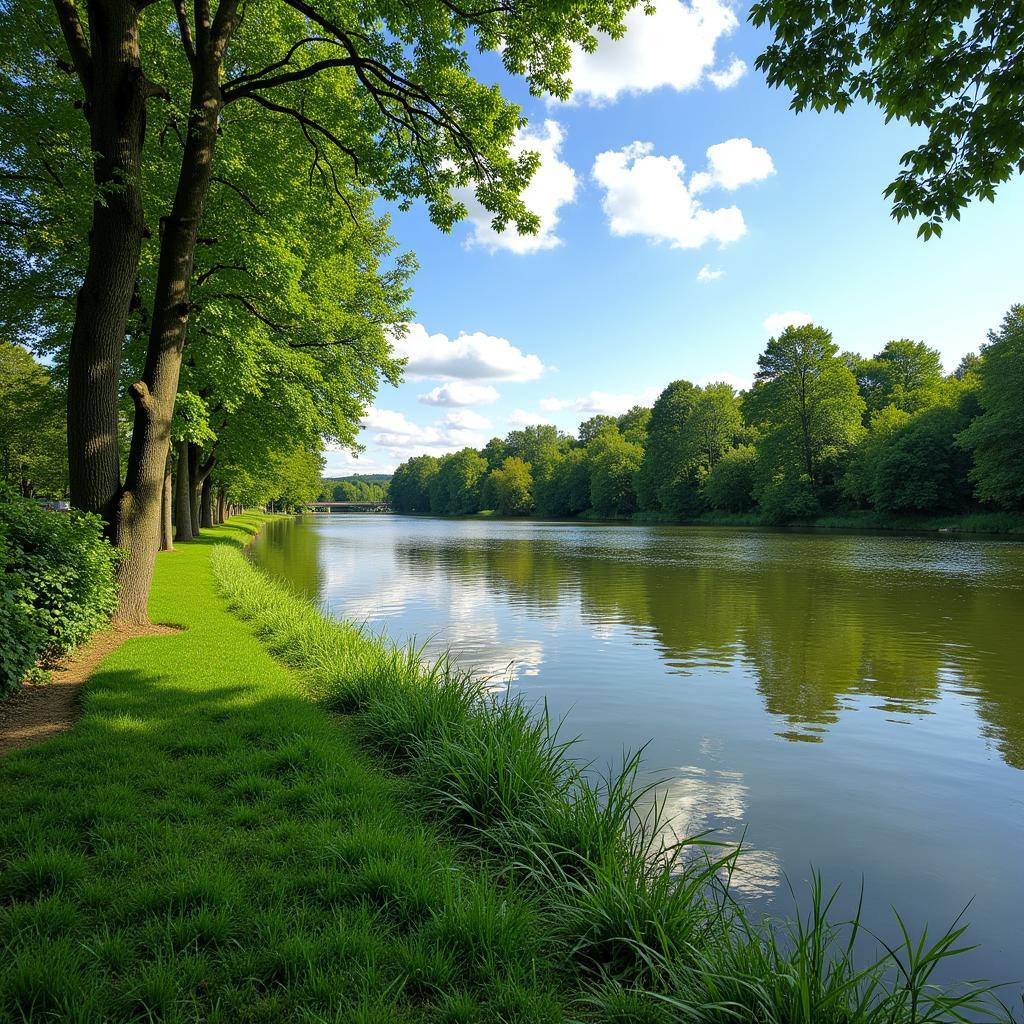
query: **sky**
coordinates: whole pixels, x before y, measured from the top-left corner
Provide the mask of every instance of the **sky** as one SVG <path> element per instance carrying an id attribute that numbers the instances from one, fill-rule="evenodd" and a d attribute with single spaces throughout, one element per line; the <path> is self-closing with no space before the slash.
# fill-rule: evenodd
<path id="1" fill-rule="evenodd" d="M 1000 189 L 995 204 L 974 204 L 937 239 L 919 240 L 913 222 L 895 223 L 882 191 L 899 171 L 899 157 L 921 139 L 919 128 L 885 122 L 880 111 L 862 104 L 842 115 L 791 112 L 788 92 L 770 89 L 753 64 L 770 37 L 745 23 L 745 8 L 719 0 L 658 0 L 656 15 L 632 12 L 624 40 L 604 40 L 594 55 L 579 54 L 573 64 L 574 99 L 569 103 L 534 98 L 489 55 L 475 61 L 476 72 L 522 105 L 529 122 L 519 142 L 543 158 L 525 197 L 543 225 L 535 236 L 497 235 L 478 206 L 448 235 L 431 225 L 422 206 L 393 214 L 392 228 L 401 249 L 415 251 L 421 267 L 414 281 L 414 320 L 396 346 L 409 360 L 402 385 L 382 388 L 363 421 L 360 452 L 328 451 L 326 474 L 389 472 L 412 455 L 477 447 L 524 424 L 550 422 L 569 432 L 595 413 L 617 414 L 637 403 L 649 405 L 670 381 L 682 378 L 701 384 L 720 379 L 747 388 L 767 339 L 793 321 L 828 327 L 840 348 L 871 355 L 892 338 L 921 339 L 939 350 L 948 371 L 986 339 L 1012 303 L 1024 300 L 1018 237 L 1024 206 L 1024 183 L 1018 178 Z"/>

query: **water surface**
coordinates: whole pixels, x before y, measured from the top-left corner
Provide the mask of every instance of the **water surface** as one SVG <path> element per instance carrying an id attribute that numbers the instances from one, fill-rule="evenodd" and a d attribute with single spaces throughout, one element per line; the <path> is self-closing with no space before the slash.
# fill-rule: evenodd
<path id="1" fill-rule="evenodd" d="M 813 867 L 842 888 L 840 904 L 852 907 L 863 877 L 871 926 L 892 937 L 891 904 L 913 924 L 944 928 L 973 897 L 969 937 L 983 946 L 951 972 L 1019 983 L 1024 968 L 1024 543 L 960 538 L 510 521 L 444 520 L 377 515 L 334 515 L 272 524 L 253 546 L 256 561 L 341 617 L 365 621 L 399 640 L 415 637 L 547 705 L 579 739 L 578 756 L 604 766 L 646 743 L 645 769 L 662 783 L 676 829 L 688 833 L 710 828 L 747 849 L 735 885 L 748 900 L 772 914 L 792 911 L 787 879 L 800 892 Z"/>

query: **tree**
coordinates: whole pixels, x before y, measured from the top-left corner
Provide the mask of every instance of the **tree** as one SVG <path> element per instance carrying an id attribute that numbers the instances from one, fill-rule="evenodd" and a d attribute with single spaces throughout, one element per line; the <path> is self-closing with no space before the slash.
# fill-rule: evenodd
<path id="1" fill-rule="evenodd" d="M 602 431 L 587 448 L 587 454 L 591 467 L 591 503 L 595 514 L 606 518 L 631 515 L 638 508 L 635 481 L 643 462 L 644 452 L 639 445 L 628 442 L 613 425 Z"/>
<path id="2" fill-rule="evenodd" d="M 865 407 L 852 372 L 839 356 L 829 331 L 813 325 L 787 327 L 777 338 L 772 338 L 759 358 L 755 384 L 746 397 L 744 409 L 764 434 L 760 448 L 759 471 L 767 481 L 776 477 L 805 477 L 813 489 L 829 481 L 836 469 L 837 460 L 855 444 L 863 432 L 861 417 Z"/>
<path id="3" fill-rule="evenodd" d="M 285 119 L 328 187 L 340 162 L 404 205 L 422 197 L 434 221 L 445 229 L 467 212 L 455 188 L 471 186 L 497 225 L 535 231 L 538 223 L 518 198 L 538 163 L 537 153 L 511 154 L 516 132 L 523 122 L 518 108 L 472 77 L 465 48 L 469 37 L 480 51 L 497 51 L 507 72 L 525 76 L 533 91 L 567 97 L 570 44 L 593 47 L 595 30 L 619 35 L 629 0 L 596 0 L 570 5 L 500 1 L 476 12 L 442 0 L 396 5 L 379 3 L 353 20 L 324 0 L 268 0 L 243 14 L 239 0 L 196 0 L 191 15 L 184 0 L 139 5 L 130 0 L 105 0 L 84 23 L 73 0 L 55 0 L 55 22 L 38 0 L 20 0 L 6 24 L 2 92 L 5 133 L 38 130 L 47 105 L 82 109 L 89 140 L 76 139 L 77 151 L 91 154 L 92 182 L 78 197 L 91 205 L 87 247 L 68 355 L 69 444 L 72 498 L 78 507 L 102 512 L 117 543 L 125 549 L 118 616 L 123 621 L 145 621 L 171 418 L 192 307 L 193 267 L 207 200 L 214 178 L 231 174 L 218 158 L 223 138 L 252 131 L 252 119 L 232 113 L 247 106 Z M 123 481 L 115 447 L 122 349 L 136 292 L 142 244 L 148 232 L 157 239 L 158 255 L 142 374 L 128 389 L 135 406 L 132 442 Z M 58 173 L 47 173 L 47 154 L 38 133 L 0 139 L 0 152 L 15 154 L 17 182 L 10 221 L 19 223 L 53 202 L 36 203 L 36 193 L 66 188 Z M 159 233 L 147 225 L 146 166 L 162 159 L 172 170 L 173 186 L 158 205 Z M 165 100 L 169 114 L 159 128 L 145 115 L 148 101 Z M 72 72 L 75 85 L 54 87 L 58 68 Z M 26 81 L 35 87 L 28 99 L 21 98 Z M 168 135 L 181 145 L 161 149 Z"/>
<path id="4" fill-rule="evenodd" d="M 750 445 L 733 448 L 723 453 L 704 481 L 703 492 L 707 504 L 714 510 L 733 513 L 746 512 L 755 507 L 754 492 L 756 473 L 756 450 Z"/>
<path id="5" fill-rule="evenodd" d="M 533 466 L 539 465 L 544 461 L 558 455 L 569 439 L 550 424 L 539 424 L 512 431 L 505 437 L 504 446 L 506 456 L 516 457 Z"/>
<path id="6" fill-rule="evenodd" d="M 1011 509 L 1024 510 L 1024 364 L 1024 305 L 1014 305 L 1006 315 L 999 331 L 991 333 L 980 363 L 972 368 L 980 382 L 978 397 L 982 412 L 960 435 L 959 443 L 973 455 L 974 466 L 970 473 L 978 499 Z"/>
<path id="7" fill-rule="evenodd" d="M 685 447 L 692 463 L 697 466 L 702 475 L 709 473 L 727 451 L 731 449 L 743 432 L 744 424 L 739 402 L 733 388 L 728 383 L 712 383 L 705 386 L 695 398 L 684 429 Z"/>
<path id="8" fill-rule="evenodd" d="M 1024 163 L 1024 91 L 1020 79 L 1021 17 L 1016 6 L 1003 4 L 924 6 L 888 0 L 756 0 L 749 15 L 755 26 L 768 25 L 776 37 L 756 61 L 770 85 L 791 88 L 793 110 L 845 110 L 859 99 L 879 106 L 887 119 L 903 119 L 926 129 L 928 138 L 901 158 L 903 169 L 885 191 L 896 219 L 923 217 L 918 235 L 941 234 L 943 221 L 958 217 L 972 199 L 994 200 L 996 187 L 1014 175 Z"/>
<path id="9" fill-rule="evenodd" d="M 879 511 L 897 513 L 934 511 L 963 512 L 970 500 L 971 491 L 968 479 L 971 458 L 956 442 L 957 435 L 967 426 L 967 418 L 960 409 L 947 406 L 939 406 L 920 413 L 892 436 L 879 455 L 875 472 L 873 500 Z"/>
<path id="10" fill-rule="evenodd" d="M 19 345 L 0 340 L 0 475 L 0 479 L 17 488 L 23 497 L 32 497 L 39 493 L 57 497 L 65 495 L 67 486 L 67 468 L 63 437 L 65 429 L 62 397 L 53 384 L 49 372 Z"/>
<path id="11" fill-rule="evenodd" d="M 618 429 L 616 418 L 608 415 L 598 414 L 586 420 L 579 425 L 577 435 L 580 444 L 586 446 L 599 434 L 609 426 Z"/>
<path id="12" fill-rule="evenodd" d="M 591 464 L 586 449 L 575 447 L 553 461 L 543 475 L 535 478 L 534 485 L 537 513 L 542 516 L 553 518 L 576 516 L 590 508 L 591 499 Z"/>
<path id="13" fill-rule="evenodd" d="M 483 479 L 487 472 L 487 464 L 484 458 L 472 448 L 466 448 L 456 453 L 443 456 L 440 461 L 437 474 L 429 481 L 430 510 L 433 515 L 467 515 L 479 511 L 481 506 L 481 490 Z"/>
<path id="14" fill-rule="evenodd" d="M 632 407 L 616 419 L 616 424 L 621 434 L 629 441 L 644 447 L 647 441 L 648 428 L 651 416 L 651 408 L 636 405 Z"/>
<path id="15" fill-rule="evenodd" d="M 397 467 L 389 486 L 389 499 L 394 511 L 402 513 L 418 513 L 425 514 L 431 512 L 430 499 L 430 483 L 439 471 L 439 460 L 434 456 L 422 455 L 411 459 Z"/>
<path id="16" fill-rule="evenodd" d="M 856 377 L 869 414 L 890 405 L 905 412 L 914 413 L 939 403 L 943 397 L 944 378 L 940 354 L 922 342 L 902 339 L 888 342 L 872 359 L 858 359 L 852 368 Z"/>
<path id="17" fill-rule="evenodd" d="M 683 379 L 671 383 L 663 390 L 654 404 L 647 426 L 648 441 L 636 483 L 639 508 L 645 511 L 674 511 L 670 506 L 679 504 L 675 492 L 680 482 L 686 482 L 690 470 L 685 453 L 685 429 L 699 392 L 693 384 Z"/>
<path id="18" fill-rule="evenodd" d="M 500 468 L 491 472 L 489 477 L 495 499 L 495 509 L 503 515 L 527 515 L 534 510 L 533 481 L 530 465 L 517 456 L 510 456 L 505 459 Z"/>
<path id="19" fill-rule="evenodd" d="M 841 482 L 841 488 L 844 494 L 858 505 L 869 506 L 874 502 L 879 461 L 885 453 L 887 445 L 911 421 L 911 415 L 893 405 L 888 405 L 873 412 L 870 417 L 868 430 L 858 445 L 852 450 L 850 460 Z"/>

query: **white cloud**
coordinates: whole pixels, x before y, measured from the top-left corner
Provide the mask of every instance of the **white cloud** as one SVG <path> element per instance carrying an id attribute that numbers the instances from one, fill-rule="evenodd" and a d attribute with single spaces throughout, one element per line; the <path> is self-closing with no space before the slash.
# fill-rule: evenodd
<path id="1" fill-rule="evenodd" d="M 442 428 L 451 429 L 487 430 L 492 426 L 491 421 L 487 418 L 469 409 L 458 409 L 447 414 L 439 423 Z"/>
<path id="2" fill-rule="evenodd" d="M 521 409 L 516 409 L 506 417 L 506 422 L 513 427 L 523 427 L 541 424 L 552 424 L 551 419 L 541 414 Z"/>
<path id="3" fill-rule="evenodd" d="M 708 78 L 717 89 L 722 90 L 729 88 L 737 83 L 747 71 L 747 64 L 741 59 L 734 57 L 726 69 L 709 73 Z"/>
<path id="4" fill-rule="evenodd" d="M 699 282 L 708 282 L 720 279 L 725 275 L 725 270 L 718 268 L 713 269 L 710 265 L 706 264 L 697 272 L 696 279 Z"/>
<path id="5" fill-rule="evenodd" d="M 544 365 L 538 356 L 524 353 L 506 339 L 478 332 L 460 335 L 453 340 L 441 333 L 430 335 L 420 323 L 411 323 L 404 337 L 392 340 L 396 355 L 407 358 L 406 377 L 411 380 L 466 381 L 501 380 L 524 381 L 536 379 L 544 372 Z"/>
<path id="6" fill-rule="evenodd" d="M 547 398 L 539 402 L 541 408 L 549 412 L 568 411 L 589 415 L 601 415 L 619 416 L 635 405 L 647 406 L 652 404 L 660 392 L 661 388 L 653 387 L 638 393 L 611 393 L 595 391 L 585 396 L 569 399 Z"/>
<path id="7" fill-rule="evenodd" d="M 558 157 L 565 134 L 559 122 L 548 119 L 541 128 L 532 129 L 528 127 L 519 132 L 512 148 L 513 154 L 531 150 L 540 154 L 540 164 L 522 195 L 526 207 L 540 218 L 540 229 L 535 235 L 522 235 L 511 225 L 498 233 L 492 225 L 492 216 L 477 199 L 471 188 L 456 189 L 453 194 L 466 205 L 472 230 L 467 240 L 467 245 L 479 245 L 492 250 L 505 249 L 518 254 L 527 254 L 556 247 L 562 243 L 556 232 L 561 207 L 574 201 L 578 185 L 576 173 L 570 165 Z"/>
<path id="8" fill-rule="evenodd" d="M 789 310 L 784 312 L 771 314 L 764 319 L 763 326 L 770 336 L 775 336 L 789 326 L 800 326 L 812 323 L 813 318 L 808 314 L 798 310 Z"/>
<path id="9" fill-rule="evenodd" d="M 439 386 L 424 394 L 418 395 L 418 401 L 424 404 L 440 406 L 466 406 L 492 404 L 499 398 L 499 392 L 492 386 L 472 383 L 460 380 L 456 380 Z"/>
<path id="10" fill-rule="evenodd" d="M 486 443 L 487 436 L 483 431 L 490 427 L 490 421 L 471 410 L 454 410 L 431 425 L 422 425 L 412 422 L 401 412 L 370 407 L 361 422 L 372 444 L 381 449 L 394 461 L 401 462 L 412 456 L 426 453 L 440 455 L 467 447 L 479 447 Z"/>
<path id="11" fill-rule="evenodd" d="M 775 173 L 773 161 L 767 150 L 753 145 L 748 138 L 734 138 L 709 147 L 706 151 L 708 170 L 692 175 L 690 183 L 690 193 L 696 193 L 716 186 L 732 191 L 746 184 L 762 180 Z"/>
<path id="12" fill-rule="evenodd" d="M 741 210 L 735 206 L 711 210 L 704 207 L 687 186 L 684 179 L 685 166 L 678 156 L 654 156 L 651 143 L 634 142 L 620 150 L 600 153 L 594 161 L 593 176 L 606 192 L 602 202 L 612 234 L 620 236 L 640 235 L 655 241 L 668 241 L 673 248 L 697 248 L 712 240 L 724 244 L 744 236 L 746 228 Z"/>
<path id="13" fill-rule="evenodd" d="M 721 0 L 658 0 L 655 14 L 645 14 L 642 6 L 636 7 L 625 16 L 626 33 L 622 38 L 615 40 L 599 34 L 597 51 L 588 54 L 579 47 L 574 50 L 570 75 L 576 95 L 585 97 L 593 104 L 612 101 L 622 94 L 647 92 L 666 86 L 680 91 L 696 87 L 715 65 L 717 41 L 737 28 L 737 18 L 729 5 Z M 725 72 L 715 72 L 728 86 L 738 80 L 743 72 L 734 70 L 735 62 Z"/>

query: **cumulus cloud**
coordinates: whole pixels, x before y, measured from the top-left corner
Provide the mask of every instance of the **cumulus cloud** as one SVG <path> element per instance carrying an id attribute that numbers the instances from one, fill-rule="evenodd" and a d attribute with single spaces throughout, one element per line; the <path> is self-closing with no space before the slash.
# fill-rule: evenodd
<path id="1" fill-rule="evenodd" d="M 708 78 L 717 89 L 722 90 L 729 88 L 737 83 L 747 71 L 747 64 L 741 59 L 734 57 L 727 68 L 709 73 Z"/>
<path id="2" fill-rule="evenodd" d="M 518 428 L 542 424 L 551 424 L 551 419 L 541 414 L 521 409 L 516 409 L 506 417 L 506 421 L 512 428 Z"/>
<path id="3" fill-rule="evenodd" d="M 474 384 L 466 381 L 456 380 L 436 387 L 424 394 L 418 395 L 418 401 L 424 404 L 439 406 L 467 406 L 493 404 L 499 397 L 499 393 L 492 385 Z"/>
<path id="4" fill-rule="evenodd" d="M 725 270 L 718 268 L 713 269 L 710 265 L 706 264 L 697 272 L 696 279 L 699 282 L 708 282 L 720 279 L 725 275 Z"/>
<path id="5" fill-rule="evenodd" d="M 425 454 L 441 455 L 467 447 L 480 447 L 487 441 L 487 435 L 483 432 L 491 426 L 490 421 L 471 410 L 465 409 L 454 410 L 428 426 L 412 422 L 402 412 L 370 407 L 360 422 L 370 442 L 385 452 L 391 459 L 400 462 L 414 455 Z"/>
<path id="6" fill-rule="evenodd" d="M 492 336 L 479 332 L 464 334 L 452 339 L 441 333 L 430 335 L 420 323 L 409 324 L 405 337 L 392 340 L 396 355 L 407 358 L 406 377 L 411 380 L 472 381 L 500 380 L 525 381 L 536 379 L 544 372 L 545 367 L 537 355 L 524 353 L 505 338 Z"/>
<path id="7" fill-rule="evenodd" d="M 723 84 L 714 83 L 721 89 L 737 82 L 746 68 L 736 69 L 736 60 L 724 71 L 714 72 L 717 42 L 737 27 L 737 18 L 730 6 L 722 0 L 659 0 L 654 14 L 645 14 L 642 5 L 635 8 L 625 16 L 626 33 L 618 40 L 599 34 L 597 49 L 592 54 L 575 47 L 570 74 L 576 94 L 595 104 L 613 101 L 624 93 L 642 93 L 665 87 L 681 91 L 698 86 L 706 76 L 718 75 Z"/>
<path id="8" fill-rule="evenodd" d="M 601 152 L 595 160 L 591 174 L 605 192 L 602 202 L 613 235 L 641 235 L 653 241 L 668 241 L 673 248 L 697 248 L 713 240 L 723 245 L 742 237 L 747 231 L 742 213 L 736 205 L 714 209 L 706 208 L 697 194 L 716 186 L 729 190 L 760 180 L 775 172 L 768 150 L 753 146 L 749 139 L 736 138 L 707 148 L 707 169 L 692 175 L 688 186 L 685 178 L 686 166 L 679 157 L 654 155 L 652 143 L 635 142 L 619 150 Z"/>
<path id="9" fill-rule="evenodd" d="M 636 142 L 620 150 L 600 153 L 595 160 L 592 176 L 606 190 L 602 203 L 612 234 L 619 236 L 640 235 L 655 241 L 668 241 L 673 248 L 697 248 L 712 240 L 724 244 L 744 236 L 746 228 L 742 213 L 736 205 L 709 211 L 689 190 L 684 179 L 685 166 L 678 156 L 656 156 L 650 143 Z"/>
<path id="10" fill-rule="evenodd" d="M 789 326 L 802 326 L 812 323 L 813 319 L 810 315 L 798 310 L 788 310 L 788 311 L 772 314 L 766 317 L 763 322 L 763 327 L 771 336 L 775 336 Z"/>
<path id="11" fill-rule="evenodd" d="M 753 145 L 748 138 L 734 138 L 709 147 L 706 151 L 708 170 L 692 175 L 689 192 L 696 193 L 716 186 L 732 191 L 746 184 L 762 180 L 775 173 L 773 161 L 767 150 Z"/>
<path id="12" fill-rule="evenodd" d="M 637 393 L 610 393 L 599 391 L 593 391 L 587 395 L 571 399 L 548 398 L 542 399 L 539 403 L 542 409 L 549 412 L 570 411 L 587 415 L 600 415 L 619 416 L 635 405 L 647 406 L 652 404 L 660 392 L 661 388 L 653 387 Z"/>
<path id="13" fill-rule="evenodd" d="M 472 230 L 467 240 L 468 245 L 479 245 L 491 250 L 504 249 L 519 254 L 527 254 L 556 247 L 562 243 L 556 232 L 562 207 L 574 200 L 578 185 L 576 173 L 559 155 L 565 136 L 562 126 L 556 121 L 548 119 L 538 128 L 527 127 L 518 132 L 512 152 L 534 151 L 540 155 L 540 164 L 521 197 L 529 210 L 537 215 L 540 221 L 539 232 L 533 235 L 520 235 L 513 225 L 499 232 L 492 226 L 492 214 L 485 209 L 470 188 L 455 189 L 454 195 L 466 205 Z"/>

